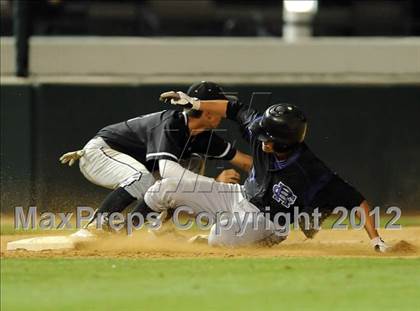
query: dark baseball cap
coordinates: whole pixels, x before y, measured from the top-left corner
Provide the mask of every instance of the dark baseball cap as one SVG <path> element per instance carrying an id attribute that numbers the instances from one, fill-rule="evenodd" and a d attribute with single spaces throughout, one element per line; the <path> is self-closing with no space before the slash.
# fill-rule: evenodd
<path id="1" fill-rule="evenodd" d="M 214 82 L 202 81 L 198 83 L 195 83 L 188 88 L 187 94 L 188 96 L 195 97 L 201 100 L 208 100 L 227 99 L 222 88 Z"/>

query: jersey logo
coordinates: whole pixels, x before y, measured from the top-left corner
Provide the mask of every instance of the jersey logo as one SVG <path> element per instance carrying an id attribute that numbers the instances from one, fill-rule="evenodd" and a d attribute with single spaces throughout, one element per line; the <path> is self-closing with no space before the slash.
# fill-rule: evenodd
<path id="1" fill-rule="evenodd" d="M 284 207 L 288 208 L 296 201 L 297 197 L 293 192 L 290 187 L 289 187 L 281 182 L 278 182 L 280 183 L 274 185 L 273 188 L 273 199 L 284 206 Z"/>

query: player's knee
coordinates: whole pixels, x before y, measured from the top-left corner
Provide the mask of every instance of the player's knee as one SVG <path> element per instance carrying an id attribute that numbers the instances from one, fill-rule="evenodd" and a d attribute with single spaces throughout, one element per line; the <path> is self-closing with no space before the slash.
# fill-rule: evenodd
<path id="1" fill-rule="evenodd" d="M 139 172 L 131 176 L 124 181 L 118 186 L 124 188 L 127 192 L 135 198 L 138 199 L 142 199 L 144 196 L 147 190 L 154 184 L 155 180 L 152 174 L 150 173 L 141 173 Z"/>
<path id="2" fill-rule="evenodd" d="M 149 188 L 145 194 L 144 199 L 147 205 L 152 209 L 156 211 L 160 211 L 175 207 L 172 204 L 173 199 L 171 195 L 176 191 L 177 183 L 176 179 L 167 178 L 162 180 L 157 181 Z"/>
<path id="3" fill-rule="evenodd" d="M 151 208 L 154 209 L 153 206 L 155 206 L 160 200 L 160 194 L 159 190 L 161 187 L 161 180 L 158 180 L 151 186 L 145 194 L 144 199 L 145 203 Z"/>

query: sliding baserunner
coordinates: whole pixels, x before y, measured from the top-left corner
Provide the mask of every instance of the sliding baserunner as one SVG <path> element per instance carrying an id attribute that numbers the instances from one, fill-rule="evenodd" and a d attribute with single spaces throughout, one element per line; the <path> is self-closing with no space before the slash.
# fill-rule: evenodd
<path id="1" fill-rule="evenodd" d="M 372 217 L 368 216 L 369 206 L 362 194 L 332 171 L 315 155 L 304 142 L 307 129 L 307 120 L 301 109 L 289 104 L 277 104 L 270 107 L 262 114 L 248 106 L 244 105 L 236 99 L 205 101 L 197 99 L 180 92 L 168 92 L 161 95 L 162 99 L 176 105 L 206 112 L 210 112 L 237 122 L 251 145 L 253 160 L 253 167 L 244 185 L 215 183 L 211 187 L 208 181 L 183 180 L 180 184 L 172 178 L 163 179 L 150 188 L 145 197 L 146 202 L 153 210 L 157 211 L 184 206 L 191 208 L 195 213 L 208 212 L 225 222 L 226 226 L 219 233 L 216 223 L 212 228 L 208 237 L 209 244 L 231 246 L 258 243 L 271 245 L 282 241 L 287 237 L 286 218 L 278 215 L 290 215 L 290 219 L 293 223 L 295 212 L 305 212 L 311 216 L 317 207 L 321 216 L 311 219 L 305 225 L 299 224 L 307 237 L 312 238 L 317 231 L 315 219 L 321 223 L 338 205 L 350 209 L 358 207 L 357 215 L 364 214 L 366 219 L 365 228 L 375 250 L 383 252 L 388 248 L 375 229 Z M 237 214 L 229 218 L 225 214 Z M 185 189 L 196 189 L 193 193 Z M 217 217 L 222 213 L 227 217 Z M 250 213 L 258 216 L 249 217 Z"/>

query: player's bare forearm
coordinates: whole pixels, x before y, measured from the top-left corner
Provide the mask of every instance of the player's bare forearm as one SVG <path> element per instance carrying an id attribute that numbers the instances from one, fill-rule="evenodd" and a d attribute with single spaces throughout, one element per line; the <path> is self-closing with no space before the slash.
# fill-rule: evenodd
<path id="1" fill-rule="evenodd" d="M 371 243 L 375 250 L 375 251 L 383 253 L 386 252 L 389 247 L 379 235 L 379 234 L 375 227 L 375 222 L 374 217 L 369 215 L 370 209 L 370 207 L 366 200 L 359 205 L 363 209 L 355 214 L 360 218 L 362 212 L 363 214 L 364 212 L 366 221 L 365 224 L 365 229 L 367 233 L 371 240 Z"/>
<path id="2" fill-rule="evenodd" d="M 228 102 L 227 100 L 201 100 L 200 103 L 200 109 L 201 111 L 205 111 L 217 114 L 221 116 L 226 117 L 226 113 Z"/>
<path id="3" fill-rule="evenodd" d="M 370 210 L 370 207 L 366 200 L 360 204 L 360 205 L 365 215 L 366 221 L 365 225 L 365 229 L 368 235 L 371 239 L 378 237 L 379 235 L 375 227 L 374 219 L 372 215 L 371 217 L 369 214 Z M 360 219 L 360 212 L 357 212 L 356 214 Z"/>
<path id="4" fill-rule="evenodd" d="M 246 154 L 239 151 L 237 151 L 234 157 L 230 162 L 231 163 L 236 167 L 244 171 L 249 172 L 252 166 L 253 160 L 253 158 L 249 155 Z"/>

